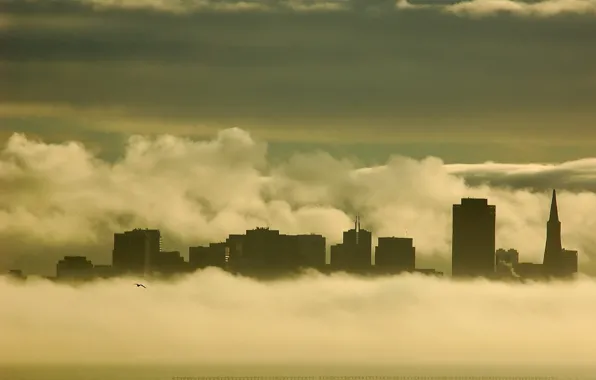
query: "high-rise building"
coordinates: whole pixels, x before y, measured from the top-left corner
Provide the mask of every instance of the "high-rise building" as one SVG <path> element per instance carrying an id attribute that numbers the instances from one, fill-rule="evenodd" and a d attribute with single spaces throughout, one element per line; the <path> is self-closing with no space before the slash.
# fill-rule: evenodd
<path id="1" fill-rule="evenodd" d="M 135 229 L 133 230 L 114 234 L 114 245 L 112 258 L 114 270 L 121 273 L 149 274 L 151 271 L 151 260 L 156 260 L 161 250 L 161 235 L 159 230 L 141 229 Z"/>
<path id="2" fill-rule="evenodd" d="M 354 228 L 344 232 L 341 253 L 344 257 L 342 261 L 345 263 L 345 269 L 361 270 L 370 269 L 372 264 L 372 233 L 369 231 L 361 228 L 360 223 L 360 217 L 357 215 Z"/>
<path id="3" fill-rule="evenodd" d="M 462 198 L 460 204 L 453 205 L 452 257 L 452 277 L 489 277 L 495 274 L 495 238 L 496 206 L 488 204 L 488 199 Z"/>
<path id="4" fill-rule="evenodd" d="M 385 268 L 396 272 L 405 271 L 413 271 L 415 268 L 415 249 L 412 238 L 384 237 L 379 237 L 377 246 L 375 250 L 375 266 L 379 268 Z"/>
<path id="5" fill-rule="evenodd" d="M 549 218 L 547 222 L 547 232 L 544 257 L 542 266 L 545 275 L 551 277 L 569 276 L 577 272 L 578 268 L 578 252 L 576 251 L 563 249 L 561 235 L 561 223 L 558 214 L 558 208 L 556 194 L 556 190 L 553 190 Z"/>

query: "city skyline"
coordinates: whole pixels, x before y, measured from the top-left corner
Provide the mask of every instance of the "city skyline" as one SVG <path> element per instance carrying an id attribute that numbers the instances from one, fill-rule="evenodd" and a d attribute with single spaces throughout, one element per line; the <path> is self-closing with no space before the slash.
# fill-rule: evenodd
<path id="1" fill-rule="evenodd" d="M 343 232 L 343 241 L 337 244 L 328 245 L 324 236 L 315 234 L 288 235 L 274 229 L 258 227 L 243 234 L 231 234 L 223 241 L 188 248 L 188 262 L 180 252 L 163 250 L 161 233 L 158 229 L 139 228 L 114 234 L 111 265 L 95 265 L 84 256 L 66 256 L 56 264 L 56 276 L 46 277 L 61 280 L 83 280 L 131 275 L 145 277 L 189 274 L 199 270 L 215 267 L 232 273 L 260 278 L 280 278 L 299 273 L 304 270 L 313 269 L 322 273 L 340 272 L 377 275 L 397 275 L 408 272 L 444 275 L 435 268 L 421 268 L 416 262 L 416 249 L 413 238 L 390 236 L 378 236 L 376 248 L 373 243 L 372 232 L 361 227 L 360 215 L 356 214 L 353 229 Z M 489 204 L 487 199 L 473 198 L 461 198 L 461 204 L 453 204 L 452 225 L 451 277 L 461 278 L 516 279 L 546 279 L 571 278 L 579 272 L 578 251 L 563 248 L 561 237 L 561 223 L 559 219 L 556 192 L 553 188 L 548 221 L 546 225 L 546 236 L 543 260 L 539 264 L 520 260 L 519 252 L 515 249 L 496 248 L 495 240 L 496 226 L 496 206 Z M 26 278 L 21 269 L 10 269 L 9 274 L 18 278 Z"/>
<path id="2" fill-rule="evenodd" d="M 592 380 L 594 374 L 596 295 L 596 91 L 596 0 L 0 0 L 0 378 L 79 380 L 83 377 L 139 380 L 201 376 L 307 376 L 484 377 L 522 378 L 539 376 Z"/>
<path id="3" fill-rule="evenodd" d="M 32 195 L 25 197 L 27 190 L 20 193 L 17 203 L 7 203 L 4 207 L 15 216 L 5 222 L 4 239 L 22 236 L 15 243 L 7 242 L 11 249 L 6 251 L 0 264 L 0 269 L 4 272 L 12 268 L 22 268 L 25 272 L 52 275 L 56 261 L 66 254 L 89 256 L 94 263 L 108 265 L 106 254 L 113 230 L 100 228 L 99 220 L 110 223 L 128 223 L 117 229 L 125 230 L 145 225 L 152 226 L 163 231 L 166 237 L 166 245 L 172 250 L 181 250 L 186 257 L 186 247 L 219 240 L 228 235 L 259 226 L 273 225 L 289 234 L 314 233 L 324 235 L 330 245 L 342 241 L 341 231 L 348 228 L 352 223 L 354 212 L 345 212 L 345 206 L 324 197 L 317 201 L 321 190 L 336 192 L 340 196 L 341 192 L 351 188 L 354 192 L 343 195 L 355 205 L 360 203 L 367 229 L 372 230 L 375 243 L 378 236 L 406 236 L 415 238 L 419 260 L 427 267 L 432 267 L 444 272 L 450 272 L 450 263 L 446 256 L 450 256 L 451 222 L 449 199 L 441 195 L 432 188 L 419 187 L 422 193 L 406 195 L 402 181 L 422 184 L 430 179 L 441 181 L 461 193 L 460 197 L 489 197 L 499 204 L 501 212 L 497 218 L 497 245 L 506 249 L 514 247 L 530 262 L 541 262 L 544 251 L 534 242 L 546 239 L 544 223 L 549 212 L 550 197 L 549 192 L 515 190 L 516 194 L 525 196 L 527 212 L 519 208 L 520 204 L 508 195 L 508 189 L 497 183 L 493 188 L 483 189 L 476 184 L 462 187 L 461 180 L 468 182 L 480 177 L 452 173 L 434 159 L 417 161 L 397 156 L 385 165 L 371 168 L 360 168 L 356 166 L 339 166 L 347 163 L 319 153 L 307 153 L 295 156 L 294 160 L 272 167 L 258 177 L 227 190 L 227 194 L 203 188 L 201 177 L 196 177 L 196 184 L 189 183 L 191 187 L 178 179 L 178 171 L 155 171 L 154 176 L 148 167 L 145 172 L 133 168 L 132 157 L 114 167 L 93 167 L 98 164 L 78 155 L 85 151 L 82 147 L 73 149 L 60 145 L 48 145 L 46 150 L 43 143 L 24 140 L 21 153 L 15 145 L 3 155 L 11 160 L 28 160 L 31 169 L 24 168 L 21 175 L 26 176 L 37 164 L 34 157 L 24 154 L 27 148 L 53 155 L 45 160 L 56 163 L 50 171 L 61 170 L 44 180 L 54 184 L 46 188 L 51 192 L 81 190 L 80 194 L 71 199 L 64 198 L 61 202 L 59 193 L 48 200 L 47 206 L 31 210 L 39 219 L 39 223 L 58 217 L 65 222 L 53 223 L 53 228 L 57 233 L 47 234 L 49 224 L 41 224 L 34 228 L 23 229 L 23 214 L 14 214 L 20 201 L 33 201 Z M 583 273 L 594 274 L 591 269 L 592 235 L 589 228 L 589 202 L 572 212 L 575 202 L 589 200 L 589 193 L 565 190 L 569 185 L 563 185 L 559 194 L 566 206 L 562 212 L 567 227 L 562 232 L 564 240 L 579 251 Z M 140 179 L 147 175 L 144 186 L 154 183 L 162 185 L 161 178 L 172 178 L 180 189 L 173 187 L 163 188 L 163 194 L 171 194 L 175 203 L 187 207 L 186 211 L 174 209 L 158 209 L 162 216 L 151 215 L 151 208 L 144 207 L 146 200 L 153 199 L 155 206 L 164 202 L 161 196 L 155 197 L 145 193 L 143 197 L 129 198 L 129 194 L 139 191 L 143 188 L 133 184 L 104 199 L 102 193 L 114 192 L 120 170 L 125 170 Z M 225 160 L 226 154 L 217 151 L 230 148 L 236 144 L 247 144 L 239 150 L 251 156 L 253 149 L 262 152 L 259 143 L 240 130 L 228 130 L 206 145 L 201 142 L 185 142 L 189 145 L 174 145 L 181 153 L 193 149 L 206 149 L 203 160 Z M 256 218 L 251 221 L 245 217 L 250 211 L 239 204 L 232 206 L 232 224 L 223 224 L 222 201 L 233 202 L 235 197 L 254 197 L 256 188 L 260 192 L 282 191 L 273 202 L 259 200 L 257 206 L 267 213 L 253 214 Z M 513 184 L 525 176 L 525 181 L 531 181 L 532 173 L 524 174 L 520 167 L 510 169 L 520 174 L 503 177 L 499 181 Z M 76 155 L 71 158 L 82 163 L 76 171 L 66 170 L 68 163 L 59 155 L 67 153 Z M 87 176 L 99 186 L 87 191 L 85 181 L 73 187 L 80 180 L 76 177 L 79 170 Z M 195 205 L 208 206 L 212 201 L 215 219 L 209 222 L 205 213 L 208 209 L 196 209 Z M 145 158 L 154 165 L 168 162 L 167 155 L 176 153 L 158 153 L 164 157 Z M 295 183 L 306 168 L 313 171 L 308 175 L 316 182 Z M 164 142 L 147 140 L 152 148 L 144 154 L 157 153 Z M 85 199 L 95 192 L 100 196 L 94 202 L 105 209 L 87 205 Z M 187 178 L 195 170 L 203 170 L 200 164 L 195 163 L 182 171 Z M 181 194 L 188 188 L 207 203 L 194 203 L 195 199 L 186 198 L 191 194 Z M 225 176 L 212 180 L 214 186 L 227 186 Z M 240 193 L 248 184 L 262 182 L 245 194 Z M 330 173 L 326 167 L 335 167 L 335 176 L 319 177 L 324 173 Z M 155 222 L 133 222 L 144 215 L 146 221 L 147 216 Z M 246 168 L 234 175 L 253 176 Z M 51 207 L 64 210 L 62 214 L 50 214 Z M 76 227 L 63 224 L 69 220 L 79 220 Z M 579 183 L 572 177 L 567 177 L 562 183 Z M 8 202 L 12 199 L 9 192 L 2 200 Z M 486 169 L 481 169 L 485 180 L 487 175 Z M 304 195 L 316 198 L 300 200 Z M 520 238 L 525 233 L 533 239 Z M 129 199 L 129 203 L 122 203 L 119 199 Z M 437 223 L 445 223 L 443 227 L 436 228 Z M 123 206 L 130 211 L 117 211 Z M 562 168 L 552 173 L 564 173 Z M 561 181 L 554 177 L 550 183 Z M 217 170 L 231 170 L 224 166 Z M 95 170 L 102 170 L 99 178 Z M 170 143 L 181 143 L 174 138 Z M 282 208 L 294 204 L 286 211 Z M 537 166 L 526 170 L 538 170 Z"/>

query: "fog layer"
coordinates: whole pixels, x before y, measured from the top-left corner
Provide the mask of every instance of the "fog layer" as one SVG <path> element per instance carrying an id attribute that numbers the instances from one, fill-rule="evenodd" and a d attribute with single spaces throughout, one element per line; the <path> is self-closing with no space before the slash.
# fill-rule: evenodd
<path id="1" fill-rule="evenodd" d="M 573 283 L 517 285 L 482 282 L 470 283 L 414 276 L 373 279 L 354 278 L 340 275 L 329 277 L 313 275 L 278 283 L 260 283 L 226 274 L 216 270 L 207 270 L 179 282 L 169 284 L 146 281 L 147 289 L 134 287 L 134 279 L 122 279 L 74 287 L 41 281 L 22 285 L 1 280 L 2 306 L 0 313 L 0 363 L 178 363 L 359 364 L 507 364 L 570 365 L 591 362 L 596 348 L 596 333 L 593 328 L 593 317 L 596 313 L 596 283 L 585 278 Z"/>

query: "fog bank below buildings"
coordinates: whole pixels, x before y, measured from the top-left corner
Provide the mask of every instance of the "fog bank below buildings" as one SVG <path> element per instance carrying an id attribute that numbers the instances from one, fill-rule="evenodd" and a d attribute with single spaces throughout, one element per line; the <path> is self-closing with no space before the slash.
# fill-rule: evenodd
<path id="1" fill-rule="evenodd" d="M 80 364 L 125 363 L 257 364 L 386 365 L 464 364 L 471 365 L 569 365 L 590 363 L 596 350 L 596 332 L 592 329 L 596 306 L 596 282 L 583 277 L 573 282 L 516 284 L 483 281 L 467 282 L 414 275 L 366 279 L 339 274 L 325 276 L 313 273 L 289 280 L 264 283 L 230 275 L 215 269 L 208 269 L 174 282 L 144 282 L 146 289 L 136 287 L 137 278 L 108 280 L 72 286 L 36 280 L 21 283 L 1 279 L 0 286 L 3 302 L 0 312 L 0 363 L 76 363 Z"/>

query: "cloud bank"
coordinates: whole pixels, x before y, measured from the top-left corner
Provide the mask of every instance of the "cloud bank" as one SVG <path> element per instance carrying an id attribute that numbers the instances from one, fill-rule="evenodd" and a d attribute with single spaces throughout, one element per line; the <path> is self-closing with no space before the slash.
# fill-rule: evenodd
<path id="1" fill-rule="evenodd" d="M 207 270 L 175 283 L 147 283 L 147 289 L 137 289 L 129 279 L 92 283 L 76 288 L 39 281 L 21 285 L 0 280 L 0 292 L 3 296 L 3 306 L 0 311 L 0 364 L 21 363 L 66 363 L 89 364 L 109 363 L 162 364 L 166 363 L 221 364 L 331 364 L 411 366 L 433 364 L 536 365 L 544 370 L 553 365 L 569 366 L 592 363 L 596 340 L 593 324 L 596 284 L 592 280 L 582 279 L 572 283 L 517 285 L 482 282 L 471 283 L 419 277 L 414 275 L 370 280 L 341 276 L 329 277 L 310 275 L 294 280 L 267 284 L 234 277 L 216 270 Z"/>
<path id="2" fill-rule="evenodd" d="M 371 11 L 375 13 L 396 10 L 401 11 L 417 9 L 436 9 L 459 15 L 474 16 L 484 16 L 502 13 L 509 13 L 522 16 L 553 16 L 561 14 L 577 14 L 596 15 L 596 0 L 544 0 L 540 1 L 500 0 L 479 0 L 459 1 L 455 0 L 437 1 L 380 0 L 372 1 L 350 0 L 204 0 L 62 0 L 61 3 L 76 6 L 87 6 L 97 10 L 128 10 L 132 11 L 145 10 L 178 14 L 209 12 L 306 12 Z"/>
<path id="3" fill-rule="evenodd" d="M 450 5 L 443 7 L 446 11 L 461 15 L 482 16 L 492 15 L 502 13 L 509 13 L 522 16 L 533 16 L 548 17 L 563 14 L 583 14 L 596 15 L 596 1 L 592 0 L 549 0 L 533 2 L 529 2 L 508 0 L 471 0 Z"/>
<path id="4" fill-rule="evenodd" d="M 506 13 L 521 16 L 528 16 L 549 17 L 562 14 L 575 14 L 596 15 L 596 1 L 592 0 L 554 0 L 532 1 L 500 0 L 483 0 L 453 1 L 424 3 L 411 2 L 407 0 L 398 0 L 396 7 L 401 10 L 430 9 L 439 9 L 445 12 L 463 16 L 470 16 L 479 17 L 495 15 Z"/>
<path id="5" fill-rule="evenodd" d="M 360 212 L 363 225 L 377 236 L 413 236 L 419 258 L 450 258 L 452 205 L 465 197 L 485 197 L 497 207 L 497 247 L 518 249 L 524 261 L 542 262 L 551 188 L 557 188 L 564 247 L 580 250 L 580 268 L 588 273 L 594 270 L 593 258 L 596 253 L 596 238 L 593 233 L 596 223 L 596 196 L 593 192 L 596 160 L 590 159 L 554 165 L 504 165 L 493 163 L 466 165 L 445 165 L 439 158 L 431 157 L 421 160 L 394 155 L 383 166 L 363 167 L 354 161 L 336 158 L 325 152 L 298 153 L 281 162 L 270 161 L 266 143 L 239 129 L 225 129 L 212 140 L 198 141 L 165 135 L 156 137 L 134 136 L 130 138 L 124 155 L 113 164 L 100 160 L 95 153 L 76 142 L 49 144 L 14 133 L 0 153 L 0 239 L 3 243 L 1 266 L 16 266 L 13 259 L 27 249 L 39 259 L 51 248 L 62 256 L 102 246 L 102 261 L 108 259 L 113 232 L 139 227 L 160 228 L 166 239 L 166 246 L 183 249 L 191 245 L 223 240 L 230 234 L 261 226 L 269 226 L 288 234 L 317 233 L 326 236 L 328 243 L 340 242 L 343 231 L 351 227 L 354 215 Z"/>
<path id="6" fill-rule="evenodd" d="M 373 9 L 387 3 L 386 1 L 377 1 L 364 7 L 364 1 L 352 0 L 329 0 L 321 1 L 299 0 L 265 1 L 266 0 L 248 1 L 231 0 L 226 1 L 200 0 L 189 1 L 159 0 L 146 1 L 132 0 L 80 0 L 83 2 L 97 7 L 140 8 L 148 8 L 163 11 L 179 12 L 208 11 L 259 11 L 288 10 L 301 12 L 320 11 L 340 11 L 351 10 L 363 7 Z M 502 13 L 510 13 L 523 16 L 552 16 L 560 14 L 596 14 L 596 0 L 554 0 L 532 1 L 502 0 L 484 0 L 433 2 L 429 4 L 413 4 L 405 0 L 399 0 L 396 4 L 397 10 L 404 10 L 420 8 L 435 8 L 459 15 L 484 16 Z"/>

